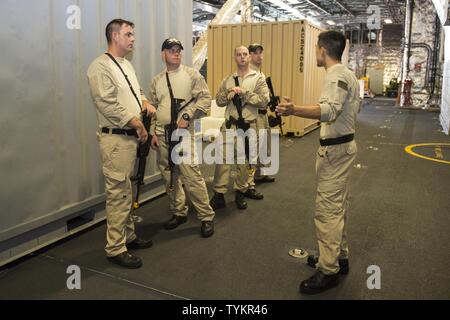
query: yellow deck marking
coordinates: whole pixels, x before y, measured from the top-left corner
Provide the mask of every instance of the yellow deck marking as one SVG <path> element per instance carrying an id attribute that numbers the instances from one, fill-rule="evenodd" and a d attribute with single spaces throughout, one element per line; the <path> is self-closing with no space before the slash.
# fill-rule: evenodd
<path id="1" fill-rule="evenodd" d="M 420 144 L 415 144 L 407 146 L 404 150 L 411 155 L 417 157 L 427 160 L 446 164 L 450 164 L 450 161 L 443 160 L 442 148 L 440 147 L 445 146 L 450 146 L 450 143 L 424 143 Z M 436 158 L 437 157 L 441 156 L 442 158 L 441 159 L 437 159 L 430 157 L 422 155 L 413 151 L 414 148 L 419 147 L 423 147 L 426 146 L 430 146 L 435 147 Z"/>
<path id="2" fill-rule="evenodd" d="M 444 159 L 442 151 L 442 149 L 439 145 L 438 147 L 435 147 L 435 154 L 437 159 Z"/>

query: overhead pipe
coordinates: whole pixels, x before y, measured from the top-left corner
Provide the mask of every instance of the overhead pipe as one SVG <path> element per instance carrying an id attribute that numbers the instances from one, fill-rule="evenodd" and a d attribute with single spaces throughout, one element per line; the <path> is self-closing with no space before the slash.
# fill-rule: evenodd
<path id="1" fill-rule="evenodd" d="M 340 2 L 338 0 L 334 0 L 335 3 L 349 14 L 349 15 L 354 17 L 354 14 L 345 6 Z"/>
<path id="2" fill-rule="evenodd" d="M 430 73 L 432 66 L 432 50 L 431 46 L 425 43 L 412 43 L 410 46 L 410 48 L 423 48 L 427 50 L 427 58 L 426 67 L 425 80 L 425 84 L 423 88 L 428 89 L 428 88 L 430 84 Z"/>
<path id="3" fill-rule="evenodd" d="M 435 31 L 434 46 L 433 44 L 434 49 L 432 61 L 431 73 L 430 82 L 431 87 L 430 94 L 430 100 L 432 95 L 434 95 L 436 84 L 437 65 L 438 61 L 438 57 L 440 49 L 441 44 L 440 43 L 440 37 L 441 27 L 439 18 L 437 14 L 436 13 L 435 27 Z"/>
<path id="4" fill-rule="evenodd" d="M 304 0 L 308 3 L 315 7 L 324 12 L 328 15 L 332 15 L 329 11 L 325 9 L 321 6 L 312 0 Z"/>

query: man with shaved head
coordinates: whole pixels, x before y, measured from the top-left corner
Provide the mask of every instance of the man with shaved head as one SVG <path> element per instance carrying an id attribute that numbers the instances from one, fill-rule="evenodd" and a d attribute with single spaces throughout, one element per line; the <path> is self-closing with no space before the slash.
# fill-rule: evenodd
<path id="1" fill-rule="evenodd" d="M 219 107 L 226 107 L 225 116 L 226 120 L 222 130 L 225 149 L 234 148 L 234 141 L 227 141 L 225 131 L 228 130 L 238 130 L 240 126 L 244 125 L 250 129 L 257 130 L 257 124 L 258 110 L 266 108 L 269 101 L 269 91 L 263 75 L 251 69 L 249 65 L 250 61 L 249 51 L 247 47 L 243 46 L 239 46 L 234 49 L 234 59 L 238 70 L 224 79 L 219 88 L 216 97 L 216 102 Z M 262 200 L 264 196 L 249 186 L 248 179 L 249 172 L 247 164 L 239 164 L 238 162 L 237 167 L 238 171 L 234 182 L 235 196 L 235 201 L 237 208 L 242 210 L 247 208 L 245 197 L 258 200 Z M 210 202 L 213 209 L 216 210 L 225 207 L 224 195 L 227 191 L 231 166 L 226 160 L 224 151 L 224 160 L 223 164 L 216 164 L 214 180 L 214 195 Z M 242 109 L 239 111 L 235 101 L 238 96 L 240 98 Z M 249 155 L 247 154 L 247 161 L 249 161 Z"/>

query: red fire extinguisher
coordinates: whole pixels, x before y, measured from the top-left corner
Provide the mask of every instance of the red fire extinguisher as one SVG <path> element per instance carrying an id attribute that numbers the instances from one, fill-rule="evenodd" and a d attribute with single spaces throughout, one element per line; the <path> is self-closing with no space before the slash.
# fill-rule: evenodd
<path id="1" fill-rule="evenodd" d="M 410 79 L 405 79 L 403 87 L 402 97 L 403 103 L 401 103 L 401 106 L 411 106 L 412 104 L 412 91 L 413 81 Z"/>

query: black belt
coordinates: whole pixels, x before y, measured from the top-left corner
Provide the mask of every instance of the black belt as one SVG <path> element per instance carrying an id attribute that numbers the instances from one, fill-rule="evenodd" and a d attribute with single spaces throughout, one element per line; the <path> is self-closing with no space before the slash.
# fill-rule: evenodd
<path id="1" fill-rule="evenodd" d="M 225 120 L 225 127 L 228 129 L 230 129 L 232 125 L 237 126 L 238 124 L 238 119 L 233 118 L 235 117 L 230 117 L 230 118 Z M 248 124 L 255 123 L 256 121 L 257 120 L 253 120 L 249 121 L 243 121 Z"/>
<path id="2" fill-rule="evenodd" d="M 134 129 L 129 129 L 111 128 L 103 127 L 101 130 L 102 133 L 107 133 L 124 135 L 131 136 L 137 136 L 136 130 Z"/>
<path id="3" fill-rule="evenodd" d="M 354 139 L 354 134 L 349 134 L 347 135 L 335 138 L 324 139 L 320 139 L 320 145 L 323 146 L 328 146 L 341 144 L 353 141 Z"/>
<path id="4" fill-rule="evenodd" d="M 262 115 L 266 115 L 267 113 L 267 109 L 261 110 L 263 109 L 258 109 L 258 113 Z"/>

